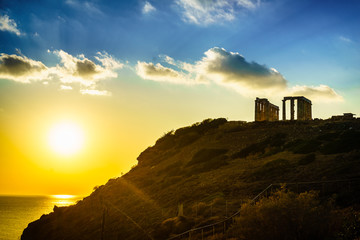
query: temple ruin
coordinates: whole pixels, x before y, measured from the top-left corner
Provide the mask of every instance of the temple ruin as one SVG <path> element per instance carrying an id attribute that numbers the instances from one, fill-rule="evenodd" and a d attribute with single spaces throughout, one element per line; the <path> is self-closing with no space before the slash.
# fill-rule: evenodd
<path id="1" fill-rule="evenodd" d="M 282 100 L 283 104 L 283 111 L 282 113 L 284 122 L 286 119 L 286 101 L 290 99 L 290 120 L 308 120 L 312 120 L 312 104 L 310 100 L 303 96 L 287 96 Z M 255 121 L 279 121 L 279 107 L 271 103 L 265 98 L 259 98 L 257 97 L 255 101 Z M 295 102 L 297 106 L 296 111 L 296 119 L 295 118 Z"/>
<path id="2" fill-rule="evenodd" d="M 279 119 L 279 107 L 275 105 L 270 103 L 267 98 L 256 98 L 255 103 L 255 121 L 278 121 Z"/>
<path id="3" fill-rule="evenodd" d="M 343 113 L 343 115 L 339 115 L 333 116 L 332 115 L 331 120 L 339 121 L 344 120 L 352 120 L 356 118 L 354 116 L 357 114 L 349 113 Z"/>
<path id="4" fill-rule="evenodd" d="M 298 96 L 294 97 L 288 96 L 289 97 L 284 97 L 283 102 L 283 113 L 282 111 L 283 116 L 283 120 L 286 120 L 286 101 L 290 99 L 290 120 L 295 120 L 295 99 L 297 102 L 297 116 L 296 120 L 312 120 L 312 104 L 310 100 L 302 96 Z"/>

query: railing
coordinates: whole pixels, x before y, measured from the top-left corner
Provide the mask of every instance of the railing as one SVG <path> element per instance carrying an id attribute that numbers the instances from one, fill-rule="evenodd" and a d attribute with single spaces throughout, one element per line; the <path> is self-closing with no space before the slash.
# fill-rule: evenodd
<path id="1" fill-rule="evenodd" d="M 223 220 L 219 221 L 215 223 L 200 227 L 191 229 L 182 233 L 178 234 L 167 239 L 168 240 L 188 238 L 189 239 L 196 236 L 198 239 L 206 237 L 210 235 L 214 235 L 217 233 L 225 233 L 231 224 L 235 222 L 235 217 L 240 215 L 241 210 L 239 210 Z M 254 204 L 258 201 L 260 197 L 264 196 L 268 196 L 268 191 L 272 192 L 273 188 L 277 188 L 281 186 L 295 186 L 298 193 L 299 193 L 299 187 L 305 185 L 317 184 L 321 184 L 322 190 L 324 190 L 324 186 L 327 184 L 345 183 L 349 185 L 356 182 L 360 184 L 360 179 L 347 179 L 343 180 L 331 180 L 317 181 L 301 182 L 279 183 L 273 183 L 268 186 L 253 198 L 251 199 L 250 204 Z M 312 190 L 311 188 L 307 190 Z"/>
<path id="2" fill-rule="evenodd" d="M 209 228 L 213 235 L 217 232 L 219 232 L 219 227 L 216 229 L 217 226 L 220 226 L 220 230 L 224 233 L 234 220 L 234 218 L 240 214 L 240 210 L 237 211 L 237 212 L 221 221 L 215 223 L 200 227 L 192 229 L 189 230 L 180 234 L 168 238 L 168 240 L 175 239 L 181 239 L 187 236 L 190 240 L 192 235 L 193 237 L 195 232 L 200 232 L 201 229 L 201 234 L 203 240 L 204 232 L 205 234 L 209 232 L 209 230 L 207 231 L 203 231 Z M 253 198 L 250 202 L 250 203 L 254 203 L 265 193 L 274 185 L 270 183 L 270 185 Z"/>

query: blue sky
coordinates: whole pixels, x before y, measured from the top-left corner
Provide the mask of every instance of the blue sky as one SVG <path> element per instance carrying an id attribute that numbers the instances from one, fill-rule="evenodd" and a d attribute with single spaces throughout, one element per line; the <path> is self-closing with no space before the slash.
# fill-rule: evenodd
<path id="1" fill-rule="evenodd" d="M 59 61 L 46 51 L 62 50 L 74 56 L 82 54 L 93 61 L 97 52 L 106 52 L 123 63 L 127 61 L 131 67 L 135 67 L 138 61 L 160 63 L 159 55 L 167 55 L 177 60 L 193 64 L 201 59 L 206 51 L 214 47 L 218 47 L 243 55 L 248 62 L 253 61 L 276 69 L 289 81 L 289 85 L 315 85 L 323 84 L 342 89 L 348 87 L 352 88 L 357 79 L 355 75 L 359 73 L 359 33 L 358 29 L 360 4 L 356 1 L 289 1 L 285 0 L 269 1 L 234 0 L 228 1 L 208 1 L 188 0 L 166 1 L 84 1 L 80 0 L 52 1 L 1 1 L 1 17 L 7 16 L 16 27 L 17 33 L 3 29 L 0 33 L 1 40 L 0 49 L 7 54 L 22 54 L 31 59 L 43 62 L 47 66 L 56 65 Z"/>
<path id="2" fill-rule="evenodd" d="M 282 97 L 289 95 L 302 95 L 312 100 L 314 118 L 327 118 L 347 112 L 360 113 L 360 2 L 355 0 L 338 1 L 252 0 L 139 0 L 132 1 L 97 0 L 0 0 L 0 141 L 0 153 L 5 154 L 8 144 L 21 150 L 23 156 L 39 157 L 31 152 L 27 153 L 28 143 L 22 141 L 21 133 L 28 131 L 29 141 L 34 138 L 32 130 L 61 118 L 72 118 L 92 130 L 97 129 L 106 142 L 115 142 L 108 146 L 109 159 L 106 163 L 110 175 L 117 176 L 135 163 L 137 155 L 165 132 L 208 118 L 224 117 L 233 120 L 254 121 L 254 97 L 264 97 L 280 107 Z M 19 162 L 19 156 L 8 153 L 10 161 Z M 16 169 L 3 167 L 4 174 Z M 130 160 L 119 163 L 120 158 Z"/>

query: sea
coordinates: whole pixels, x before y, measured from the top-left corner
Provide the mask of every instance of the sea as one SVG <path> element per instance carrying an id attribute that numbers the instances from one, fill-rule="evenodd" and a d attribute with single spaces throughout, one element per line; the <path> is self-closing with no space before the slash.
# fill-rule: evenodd
<path id="1" fill-rule="evenodd" d="M 40 218 L 43 214 L 47 214 L 52 212 L 54 205 L 59 206 L 68 206 L 76 203 L 77 201 L 82 199 L 82 196 L 66 195 L 35 196 L 6 196 L 0 195 L 0 240 L 16 240 L 20 239 L 23 230 L 27 227 L 29 223 Z"/>

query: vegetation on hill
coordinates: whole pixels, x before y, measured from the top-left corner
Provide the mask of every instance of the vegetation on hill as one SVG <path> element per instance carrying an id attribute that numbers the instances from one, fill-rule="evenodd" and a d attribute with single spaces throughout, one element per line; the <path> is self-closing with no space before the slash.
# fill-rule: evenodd
<path id="1" fill-rule="evenodd" d="M 358 226 L 360 218 L 355 216 L 355 221 L 344 220 L 344 215 L 348 218 L 353 217 L 355 212 L 348 209 L 341 211 L 336 209 L 332 201 L 321 202 L 317 192 L 311 191 L 298 194 L 282 188 L 274 193 L 268 198 L 263 198 L 255 204 L 245 203 L 241 209 L 241 214 L 236 220 L 228 232 L 229 235 L 237 239 L 256 240 L 278 240 L 295 239 L 299 240 L 318 239 L 354 239 L 360 236 L 355 232 L 360 230 Z M 350 230 L 349 226 L 353 227 Z"/>
<path id="2" fill-rule="evenodd" d="M 95 188 L 93 193 L 72 207 L 56 207 L 53 212 L 30 224 L 24 231 L 22 239 L 163 239 L 190 228 L 202 226 L 221 220 L 239 210 L 240 206 L 272 183 L 302 183 L 300 184 L 288 184 L 288 189 L 297 192 L 287 195 L 281 192 L 271 198 L 262 200 L 255 206 L 243 205 L 246 214 L 240 216 L 239 221 L 247 221 L 246 229 L 233 226 L 232 234 L 235 239 L 252 239 L 245 234 L 256 222 L 251 216 L 265 217 L 264 207 L 281 221 L 279 213 L 285 214 L 295 203 L 302 207 L 300 200 L 304 200 L 317 216 L 332 219 L 332 215 L 324 215 L 323 210 L 328 210 L 327 199 L 331 197 L 334 201 L 329 212 L 351 207 L 357 212 L 360 196 L 360 120 L 334 122 L 321 120 L 315 121 L 244 122 L 229 122 L 224 119 L 207 119 L 202 122 L 167 133 L 139 155 L 138 164 L 122 177 L 111 179 L 104 185 Z M 345 231 L 340 227 L 338 233 L 355 237 L 356 233 Z M 319 198 L 312 192 L 301 195 L 297 194 L 309 190 L 319 190 Z M 349 220 L 346 226 L 359 226 L 359 221 Z M 183 205 L 183 216 L 178 216 L 179 204 Z M 283 196 L 286 200 L 280 208 L 273 204 L 282 201 Z M 306 184 L 302 182 L 316 182 L 322 180 L 323 184 Z M 353 219 L 351 214 L 345 214 L 343 218 Z M 332 180 L 347 180 L 353 180 L 333 183 Z M 308 218 L 307 209 L 302 209 Z M 355 239 L 350 237 L 342 239 Z"/>

